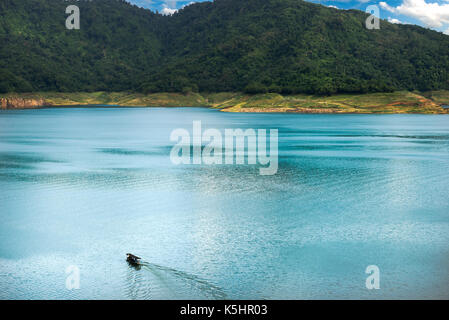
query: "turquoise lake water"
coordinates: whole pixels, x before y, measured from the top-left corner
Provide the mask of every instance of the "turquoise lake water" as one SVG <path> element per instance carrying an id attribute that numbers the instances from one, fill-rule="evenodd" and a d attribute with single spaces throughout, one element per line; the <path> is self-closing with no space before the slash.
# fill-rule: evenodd
<path id="1" fill-rule="evenodd" d="M 320 299 L 449 298 L 449 115 L 311 115 L 289 114 L 234 114 L 199 108 L 66 108 L 54 109 L 0 111 L 0 299 Z M 171 131 L 180 127 L 191 131 L 193 120 L 201 120 L 204 128 L 271 128 L 279 130 L 279 169 L 275 176 L 259 176 L 259 166 L 241 165 L 173 165 L 168 156 L 174 143 L 169 140 Z M 380 290 L 367 290 L 365 268 L 374 264 L 380 268 Z M 80 289 L 66 289 L 67 266 L 76 266 L 80 273 Z M 141 268 L 133 268 L 124 260 L 127 251 L 139 255 L 145 262 Z"/>

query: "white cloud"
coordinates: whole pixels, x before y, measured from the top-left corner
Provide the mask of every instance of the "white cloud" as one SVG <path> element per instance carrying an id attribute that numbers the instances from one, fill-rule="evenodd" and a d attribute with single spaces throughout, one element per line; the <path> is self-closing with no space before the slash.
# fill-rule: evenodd
<path id="1" fill-rule="evenodd" d="M 385 2 L 381 2 L 379 3 L 382 8 L 390 12 L 403 15 L 417 19 L 422 22 L 426 25 L 430 27 L 441 27 L 446 24 L 449 24 L 449 4 L 428 3 L 424 0 L 403 0 L 403 2 L 400 6 L 392 7 Z"/>
<path id="2" fill-rule="evenodd" d="M 395 10 L 396 9 L 392 7 L 385 2 L 381 2 L 379 3 L 382 8 L 390 12 L 394 12 Z"/>
<path id="3" fill-rule="evenodd" d="M 180 7 L 180 9 L 176 9 L 177 3 L 178 2 L 180 2 L 176 0 L 167 0 L 163 6 L 165 7 L 161 10 L 161 14 L 166 15 L 172 15 L 182 9 L 195 3 L 197 3 L 194 1 L 190 2 Z"/>
<path id="4" fill-rule="evenodd" d="M 178 11 L 177 9 L 173 9 L 165 7 L 165 8 L 162 9 L 161 12 L 162 15 L 172 15 Z"/>
<path id="5" fill-rule="evenodd" d="M 338 9 L 340 9 L 336 6 L 332 5 L 328 5 L 328 7 Z M 448 0 L 448 1 L 449 1 L 449 0 Z"/>
<path id="6" fill-rule="evenodd" d="M 178 11 L 178 9 L 176 9 L 178 0 L 163 0 L 164 4 L 163 3 L 163 8 L 160 13 L 163 15 L 172 15 Z"/>
<path id="7" fill-rule="evenodd" d="M 449 28 L 443 32 L 444 34 L 449 35 Z"/>
<path id="8" fill-rule="evenodd" d="M 390 23 L 397 24 L 403 24 L 401 21 L 395 18 L 393 18 L 389 17 L 388 20 Z"/>

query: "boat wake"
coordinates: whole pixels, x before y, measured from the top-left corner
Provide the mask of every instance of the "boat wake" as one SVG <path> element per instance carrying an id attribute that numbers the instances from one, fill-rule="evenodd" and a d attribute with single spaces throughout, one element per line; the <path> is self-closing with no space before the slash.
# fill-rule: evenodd
<path id="1" fill-rule="evenodd" d="M 129 271 L 126 278 L 127 283 L 126 290 L 126 294 L 129 299 L 137 300 L 154 299 L 213 299 L 222 300 L 227 298 L 222 289 L 197 276 L 178 270 L 143 261 L 136 265 L 129 264 Z"/>

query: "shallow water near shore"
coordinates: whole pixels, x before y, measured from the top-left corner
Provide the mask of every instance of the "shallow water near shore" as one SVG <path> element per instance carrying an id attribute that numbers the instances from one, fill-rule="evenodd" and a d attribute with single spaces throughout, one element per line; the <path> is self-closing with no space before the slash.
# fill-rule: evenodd
<path id="1" fill-rule="evenodd" d="M 0 299 L 323 299 L 449 298 L 449 115 L 343 115 L 259 114 L 227 113 L 201 108 L 92 108 L 9 110 L 0 112 Z M 248 128 L 279 129 L 279 169 L 275 176 L 259 176 L 259 166 L 239 165 L 172 165 L 169 156 L 173 143 L 168 139 L 173 129 L 182 128 L 191 131 L 193 120 L 201 120 L 203 129 Z M 380 268 L 380 290 L 367 290 L 365 268 L 374 264 Z M 80 272 L 80 289 L 67 290 L 67 266 L 76 266 Z M 129 251 L 143 258 L 144 264 L 138 268 L 128 265 L 124 257 Z"/>

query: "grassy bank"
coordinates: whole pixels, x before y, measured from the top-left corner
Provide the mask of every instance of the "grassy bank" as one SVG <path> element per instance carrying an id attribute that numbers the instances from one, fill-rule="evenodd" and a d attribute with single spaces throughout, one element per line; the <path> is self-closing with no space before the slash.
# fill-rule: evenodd
<path id="1" fill-rule="evenodd" d="M 147 95 L 135 93 L 117 92 L 68 93 L 48 92 L 42 92 L 40 93 L 27 93 L 15 94 L 15 93 L 0 95 L 0 98 L 7 98 L 12 99 L 17 98 L 33 100 L 34 99 L 44 99 L 47 104 L 51 106 L 64 106 L 87 105 L 109 105 L 126 106 L 177 107 L 190 106 L 207 107 L 208 105 L 205 100 L 201 95 L 192 93 L 187 95 L 175 93 L 160 93 Z"/>
<path id="2" fill-rule="evenodd" d="M 440 105 L 449 105 L 449 91 L 436 91 L 424 93 L 401 91 L 390 93 L 355 94 L 342 94 L 329 96 L 299 95 L 283 95 L 272 93 L 251 95 L 240 93 L 191 93 L 187 94 L 175 93 L 159 93 L 144 95 L 144 94 L 120 92 L 113 93 L 107 92 L 79 93 L 48 93 L 2 94 L 0 98 L 8 99 L 10 108 L 14 108 L 14 99 L 19 99 L 29 101 L 43 100 L 47 106 L 102 105 L 162 107 L 209 107 L 219 109 L 226 112 L 286 112 L 309 113 L 426 113 L 430 114 L 449 113 L 448 109 L 443 109 Z"/>

